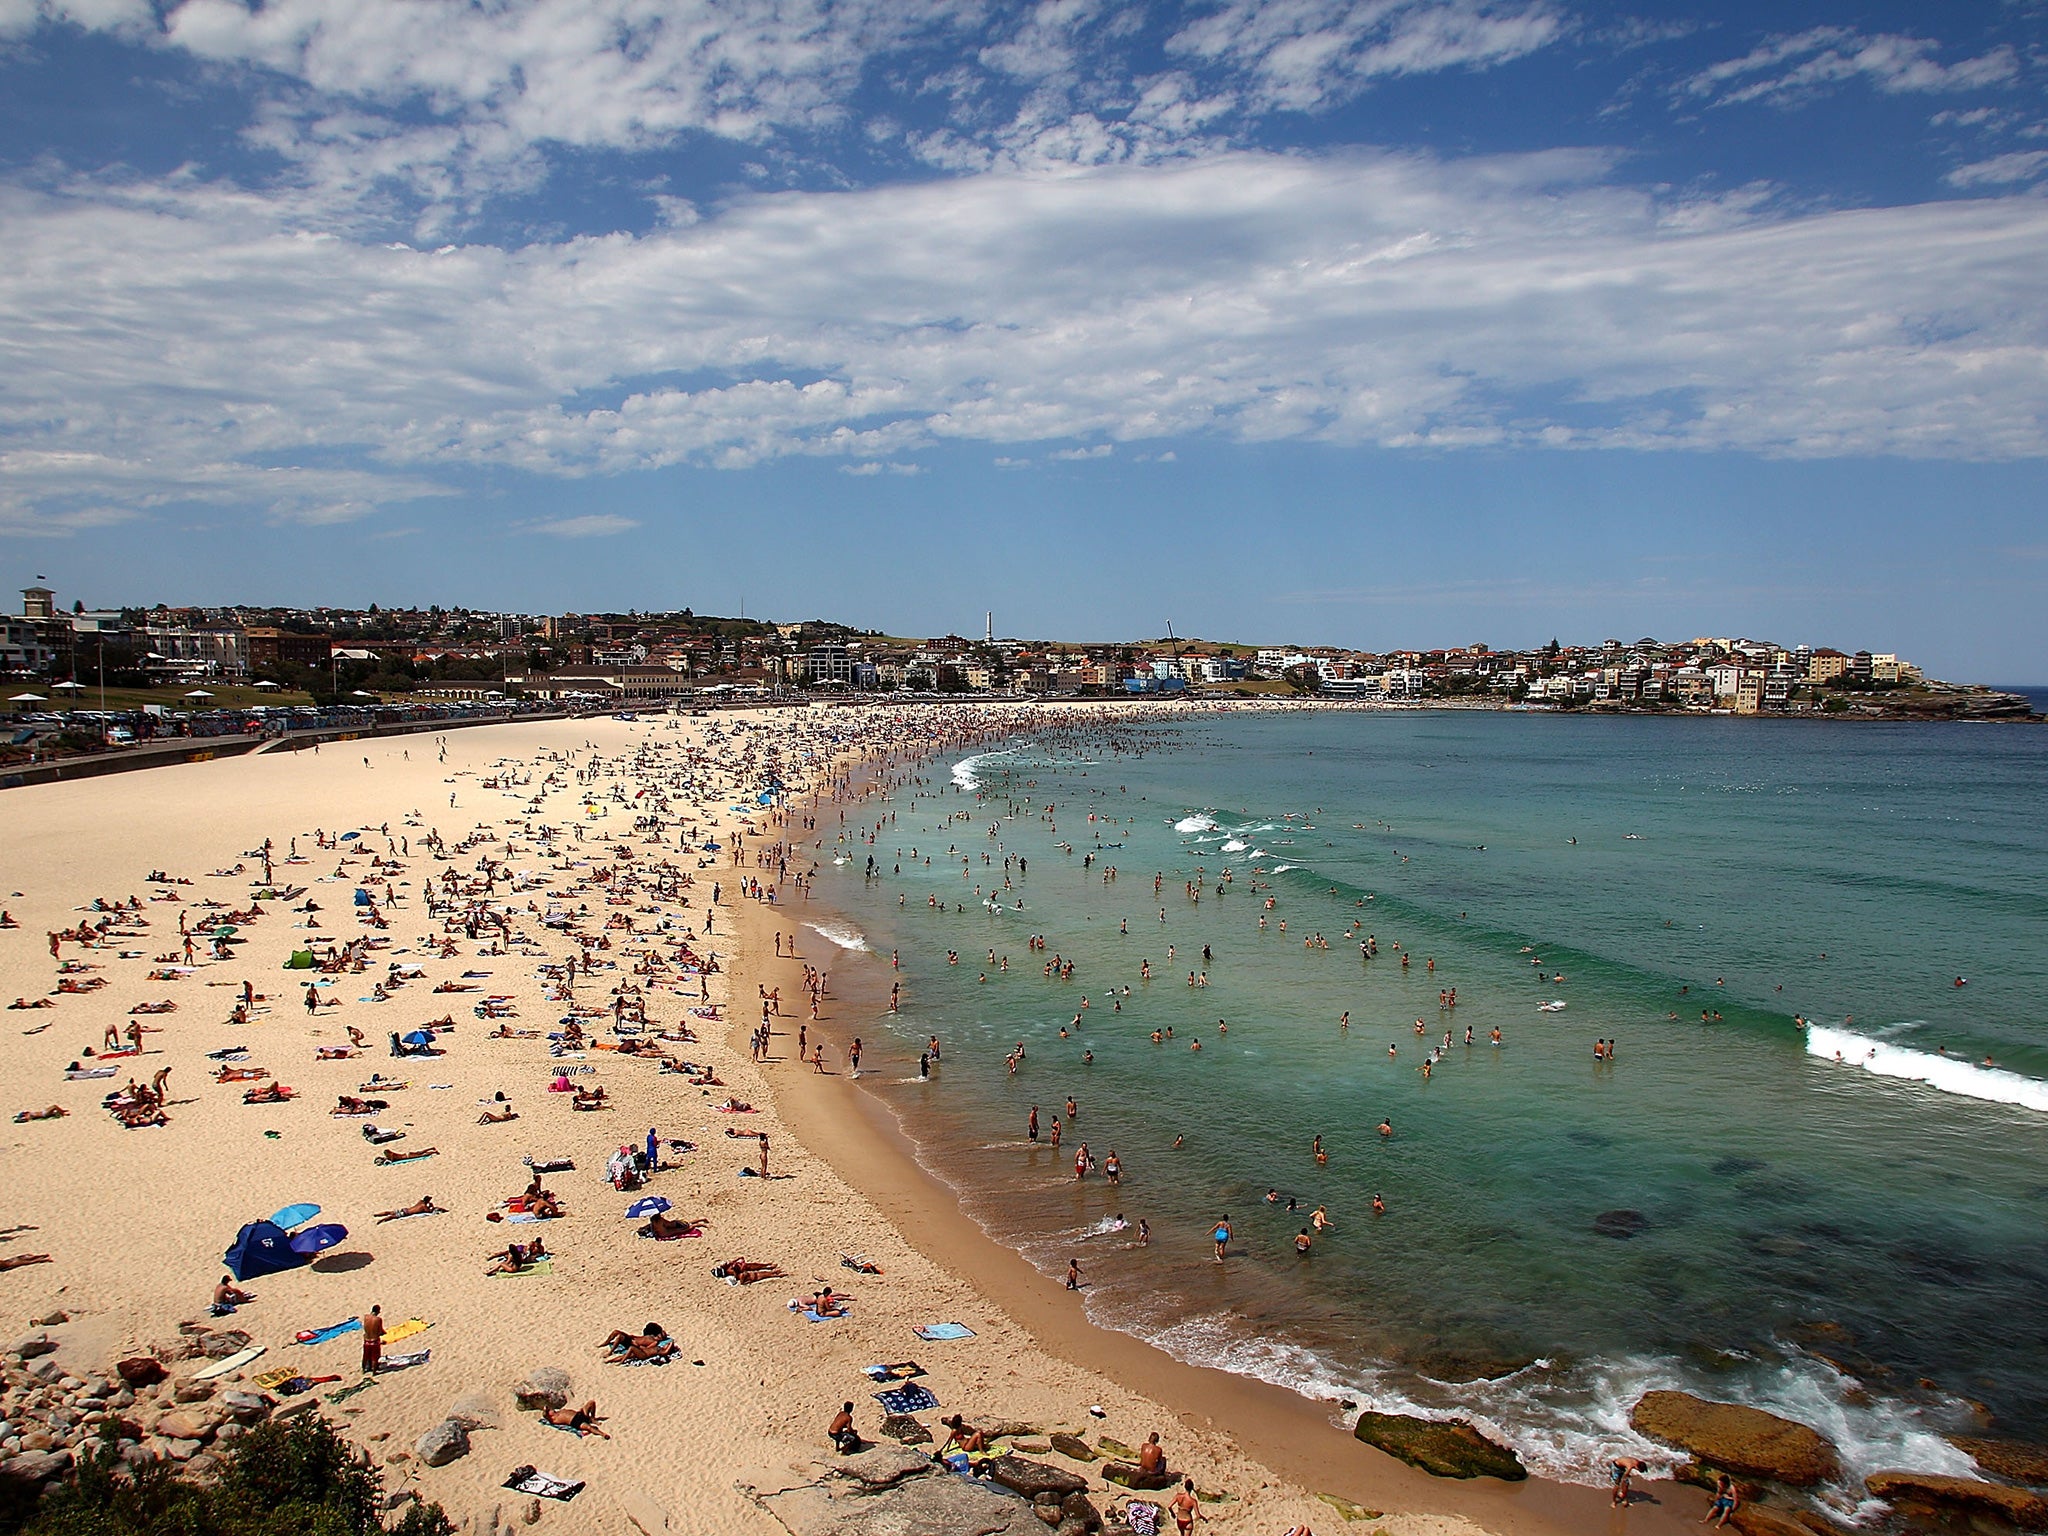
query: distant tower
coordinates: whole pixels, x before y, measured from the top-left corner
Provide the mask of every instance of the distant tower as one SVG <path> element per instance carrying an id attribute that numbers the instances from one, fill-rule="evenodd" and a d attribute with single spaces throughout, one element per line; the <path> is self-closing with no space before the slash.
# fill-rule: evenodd
<path id="1" fill-rule="evenodd" d="M 22 589 L 23 603 L 23 617 L 30 619 L 52 619 L 55 615 L 53 590 L 45 587 L 36 586 Z"/>
<path id="2" fill-rule="evenodd" d="M 986 640 L 988 644 L 993 645 L 994 641 L 993 615 L 991 611 L 987 613 Z"/>

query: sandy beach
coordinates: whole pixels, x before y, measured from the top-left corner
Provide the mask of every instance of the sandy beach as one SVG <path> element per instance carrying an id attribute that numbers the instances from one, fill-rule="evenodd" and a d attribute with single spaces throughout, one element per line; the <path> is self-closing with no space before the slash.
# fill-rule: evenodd
<path id="1" fill-rule="evenodd" d="M 0 795 L 0 903 L 20 926 L 0 933 L 0 996 L 55 1006 L 8 1011 L 0 1051 L 12 1112 L 61 1105 L 64 1118 L 8 1125 L 2 1256 L 48 1252 L 52 1261 L 0 1274 L 0 1300 L 20 1326 L 61 1309 L 56 1360 L 80 1379 L 178 1342 L 181 1322 L 244 1330 L 266 1352 L 235 1374 L 247 1381 L 284 1367 L 321 1377 L 318 1406 L 383 1461 L 389 1488 L 414 1488 L 475 1530 L 493 1530 L 528 1502 L 499 1486 L 520 1465 L 587 1484 L 574 1502 L 545 1504 L 542 1529 L 778 1533 L 773 1495 L 819 1478 L 834 1461 L 824 1427 L 843 1400 L 871 1442 L 884 1416 L 863 1366 L 915 1360 L 941 1414 L 1019 1425 L 1029 1446 L 1058 1431 L 1139 1444 L 1152 1430 L 1205 1494 L 1204 1518 L 1222 1530 L 1384 1529 L 1397 1535 L 1584 1530 L 1613 1518 L 1601 1493 L 1547 1484 L 1440 1483 L 1334 1428 L 1331 1409 L 1245 1379 L 1180 1365 L 1139 1340 L 1093 1328 L 1061 1287 L 988 1239 L 916 1163 L 886 1114 L 844 1077 L 844 1026 L 827 992 L 812 1031 L 827 1042 L 826 1075 L 794 1061 L 807 961 L 785 886 L 775 906 L 739 895 L 755 849 L 779 836 L 752 806 L 771 741 L 791 782 L 832 745 L 803 715 L 499 725 L 412 738 L 206 763 Z M 243 1224 L 306 1201 L 349 1234 L 312 1264 L 248 1281 L 256 1298 L 225 1319 L 205 1318 L 223 1252 Z M 555 1428 L 513 1407 L 512 1386 L 541 1366 L 566 1371 L 571 1406 L 595 1399 L 607 1439 Z M 294 1343 L 370 1309 L 431 1325 L 386 1349 L 426 1360 L 362 1378 L 358 1334 Z M 202 940 L 186 970 L 178 919 L 204 933 L 262 889 L 264 839 L 276 860 L 269 888 L 305 887 L 238 924 L 221 959 Z M 491 1410 L 459 1460 L 422 1467 L 414 1442 L 458 1404 Z M 168 1068 L 163 1125 L 125 1130 L 100 1104 L 107 1093 Z M 605 1364 L 599 1341 L 652 1321 L 672 1335 L 679 1353 L 660 1367 Z M 575 1161 L 543 1179 L 564 1215 L 527 1224 L 487 1220 L 528 1186 L 527 1159 Z M 108 1077 L 66 1081 L 66 1067 L 133 1022 L 156 1031 Z M 1700 1495 L 1658 1484 L 1626 1521 L 1645 1531 L 1698 1519 Z M 626 1193 L 605 1181 L 606 1159 L 654 1130 L 664 1167 Z M 654 1242 L 624 1212 L 641 1195 L 658 1196 L 702 1235 Z M 283 968 L 293 950 L 384 940 L 335 975 Z M 486 1277 L 494 1255 L 540 1235 L 551 1258 L 539 1271 Z M 404 1134 L 380 1150 L 334 1108 L 343 1095 L 384 1100 L 367 1122 Z M 104 943 L 49 942 L 49 936 L 135 896 Z M 789 1305 L 827 1286 L 851 1298 L 844 1317 L 809 1323 Z M 429 1056 L 394 1061 L 387 1042 L 446 1016 Z M 782 997 L 765 1061 L 749 1051 L 763 987 Z M 758 1284 L 728 1285 L 711 1271 L 738 1256 L 783 1270 Z M 961 1322 L 973 1336 L 928 1343 L 914 1327 Z M 373 1220 L 430 1194 L 445 1214 Z M 1355 1526 L 1322 1493 L 1386 1514 Z M 1066 1462 L 1107 1506 L 1099 1466 Z M 592 964 L 567 991 L 558 967 L 571 953 Z M 556 1073 L 606 1106 L 578 1113 Z M 269 1083 L 297 1090 L 285 1103 L 244 1103 Z M 590 1048 L 549 1049 L 571 1018 Z M 259 999 L 247 1023 L 230 1022 L 246 982 Z M 644 1029 L 615 1036 L 613 1020 L 644 1009 Z M 216 1082 L 222 1066 L 269 1077 Z"/>

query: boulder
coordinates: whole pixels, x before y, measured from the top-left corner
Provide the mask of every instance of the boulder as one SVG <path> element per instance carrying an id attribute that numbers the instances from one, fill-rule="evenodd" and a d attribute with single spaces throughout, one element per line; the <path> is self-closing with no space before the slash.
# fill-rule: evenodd
<path id="1" fill-rule="evenodd" d="M 904 1445 L 934 1444 L 934 1437 L 930 1430 L 914 1417 L 909 1415 L 888 1415 L 881 1422 L 880 1433 Z"/>
<path id="2" fill-rule="evenodd" d="M 58 1347 L 57 1341 L 51 1339 L 46 1335 L 31 1335 L 16 1341 L 11 1347 L 11 1353 L 26 1361 L 53 1353 Z"/>
<path id="3" fill-rule="evenodd" d="M 1061 1525 L 1076 1524 L 1084 1531 L 1091 1533 L 1100 1531 L 1103 1526 L 1103 1517 L 1086 1493 L 1078 1491 L 1065 1496 L 1060 1502 Z"/>
<path id="4" fill-rule="evenodd" d="M 1328 1504 L 1346 1521 L 1371 1521 L 1383 1518 L 1383 1511 L 1366 1507 L 1334 1494 L 1323 1492 L 1314 1495 L 1320 1500 Z"/>
<path id="5" fill-rule="evenodd" d="M 531 1411 L 559 1408 L 565 1405 L 571 1384 L 569 1374 L 559 1367 L 544 1366 L 533 1369 L 513 1390 L 515 1401 L 520 1409 Z"/>
<path id="6" fill-rule="evenodd" d="M 1790 1512 L 1769 1505 L 1744 1502 L 1729 1516 L 1728 1526 L 1747 1536 L 1814 1536 L 1814 1532 Z"/>
<path id="7" fill-rule="evenodd" d="M 1097 1448 L 1103 1454 L 1129 1460 L 1135 1460 L 1138 1454 L 1137 1449 L 1107 1435 L 1098 1436 Z"/>
<path id="8" fill-rule="evenodd" d="M 1508 1481 L 1522 1481 L 1527 1475 L 1515 1453 L 1485 1437 L 1463 1420 L 1433 1421 L 1410 1416 L 1362 1412 L 1354 1428 L 1355 1437 L 1436 1476 L 1458 1478 L 1489 1476 Z"/>
<path id="9" fill-rule="evenodd" d="M 1050 1445 L 1053 1450 L 1073 1460 L 1090 1463 L 1098 1459 L 1098 1453 L 1083 1440 L 1076 1436 L 1061 1434 L 1050 1436 Z"/>
<path id="10" fill-rule="evenodd" d="M 837 1461 L 832 1470 L 834 1475 L 844 1477 L 860 1484 L 863 1491 L 873 1491 L 894 1486 L 909 1478 L 929 1475 L 936 1469 L 928 1456 L 905 1447 L 879 1445 Z"/>
<path id="11" fill-rule="evenodd" d="M 1043 1491 L 1061 1496 L 1086 1490 L 1086 1479 L 1068 1471 L 1013 1455 L 1004 1455 L 982 1462 L 981 1473 L 990 1480 L 1030 1499 Z"/>
<path id="12" fill-rule="evenodd" d="M 496 1429 L 502 1427 L 501 1418 L 492 1394 L 482 1389 L 463 1394 L 451 1404 L 447 1417 L 471 1430 L 483 1428 Z"/>
<path id="13" fill-rule="evenodd" d="M 199 1342 L 199 1351 L 207 1358 L 217 1360 L 236 1354 L 249 1346 L 252 1341 L 251 1335 L 243 1331 L 231 1329 L 208 1333 Z"/>
<path id="14" fill-rule="evenodd" d="M 419 1460 L 429 1466 L 443 1466 L 466 1454 L 470 1448 L 467 1429 L 453 1420 L 444 1420 L 421 1435 L 415 1445 L 415 1453 Z"/>
<path id="15" fill-rule="evenodd" d="M 203 1409 L 175 1409 L 162 1415 L 156 1422 L 153 1430 L 158 1436 L 170 1440 L 203 1440 L 210 1437 L 221 1421 L 222 1415 L 210 1407 Z"/>
<path id="16" fill-rule="evenodd" d="M 1153 1473 L 1145 1473 L 1133 1462 L 1111 1462 L 1102 1472 L 1105 1481 L 1135 1490 L 1158 1491 L 1173 1487 L 1179 1480 L 1179 1474 L 1163 1469 Z"/>
<path id="17" fill-rule="evenodd" d="M 1980 1468 L 1996 1476 L 2029 1485 L 2048 1485 L 2048 1447 L 2021 1442 L 1968 1436 L 1949 1436 L 1950 1442 L 1970 1456 Z"/>
<path id="18" fill-rule="evenodd" d="M 238 1390 L 231 1390 L 221 1395 L 219 1402 L 221 1407 L 237 1424 L 248 1425 L 256 1423 L 268 1415 L 273 1402 L 261 1393 Z"/>
<path id="19" fill-rule="evenodd" d="M 1044 1432 L 1040 1427 L 1023 1421 L 997 1420 L 984 1426 L 984 1432 L 992 1444 L 995 1440 L 1042 1436 Z"/>
<path id="20" fill-rule="evenodd" d="M 209 1401 L 215 1394 L 215 1386 L 211 1382 L 188 1378 L 176 1382 L 172 1389 L 173 1400 L 182 1405 Z"/>
<path id="21" fill-rule="evenodd" d="M 0 1463 L 0 1471 L 31 1482 L 45 1482 L 61 1476 L 70 1466 L 73 1454 L 68 1450 L 23 1452 Z"/>
<path id="22" fill-rule="evenodd" d="M 2022 1530 L 2048 1530 L 2048 1498 L 2024 1489 L 1953 1476 L 1897 1471 L 1878 1471 L 1865 1479 L 1865 1486 L 1872 1496 L 1890 1502 L 1960 1510 L 1973 1514 L 1988 1514 Z"/>
<path id="23" fill-rule="evenodd" d="M 1797 1486 L 1810 1486 L 1837 1476 L 1840 1465 L 1834 1446 L 1810 1427 L 1755 1408 L 1707 1401 L 1679 1391 L 1653 1391 L 1641 1398 L 1631 1412 L 1631 1425 L 1642 1434 L 1686 1450 L 1709 1465 L 1735 1473 Z"/>
<path id="24" fill-rule="evenodd" d="M 33 1320 L 36 1326 L 44 1328 L 58 1326 L 67 1323 L 71 1320 L 68 1313 L 60 1309 Z"/>
<path id="25" fill-rule="evenodd" d="M 793 1536 L 901 1536 L 943 1532 L 950 1536 L 1046 1536 L 1047 1529 L 1032 1513 L 1034 1506 L 972 1480 L 951 1476 L 921 1476 L 870 1492 L 848 1492 L 846 1483 L 835 1474 L 831 1477 L 770 1493 L 752 1494 Z"/>

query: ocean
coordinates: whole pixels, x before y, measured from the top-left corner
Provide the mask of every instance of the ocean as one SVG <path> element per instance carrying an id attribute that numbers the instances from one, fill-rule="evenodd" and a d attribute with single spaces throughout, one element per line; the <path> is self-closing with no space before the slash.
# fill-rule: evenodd
<path id="1" fill-rule="evenodd" d="M 1467 1417 L 1512 1444 L 1541 1474 L 1589 1483 L 1614 1453 L 1672 1460 L 1626 1426 L 1640 1392 L 1664 1385 L 1775 1409 L 1828 1433 L 1854 1476 L 1881 1466 L 1967 1472 L 1947 1431 L 2048 1432 L 2048 733 L 2028 727 L 1560 717 L 1539 712 L 1328 712 L 1223 716 L 1057 733 L 952 762 L 822 828 L 811 952 L 827 953 L 842 1026 L 865 1039 L 864 1078 L 979 1222 L 1050 1273 L 1081 1260 L 1089 1315 L 1188 1359 L 1270 1379 L 1338 1404 Z M 1123 1164 L 1122 1184 L 1072 1176 L 1080 1141 Z M 1059 1151 L 1025 1136 L 1032 1106 L 1065 1122 Z M 1303 1257 L 1293 1239 L 1319 1205 L 1332 1222 Z M 935 1034 L 943 1060 L 920 1082 L 917 1048 Z M 1228 1217 L 1230 1259 L 1213 1262 L 1210 1230 Z"/>

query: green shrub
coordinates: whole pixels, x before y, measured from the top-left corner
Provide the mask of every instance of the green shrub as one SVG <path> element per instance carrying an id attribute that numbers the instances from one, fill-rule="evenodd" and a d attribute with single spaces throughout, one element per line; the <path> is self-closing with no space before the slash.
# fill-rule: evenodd
<path id="1" fill-rule="evenodd" d="M 151 1463 L 130 1476 L 116 1474 L 119 1464 L 109 1443 L 84 1457 L 75 1475 L 38 1503 L 0 1496 L 0 1534 L 24 1536 L 452 1536 L 453 1528 L 439 1506 L 412 1501 L 392 1524 L 384 1522 L 381 1474 L 333 1426 L 315 1415 L 260 1425 L 224 1451 L 216 1477 L 204 1483 L 181 1477 L 171 1463 Z"/>

